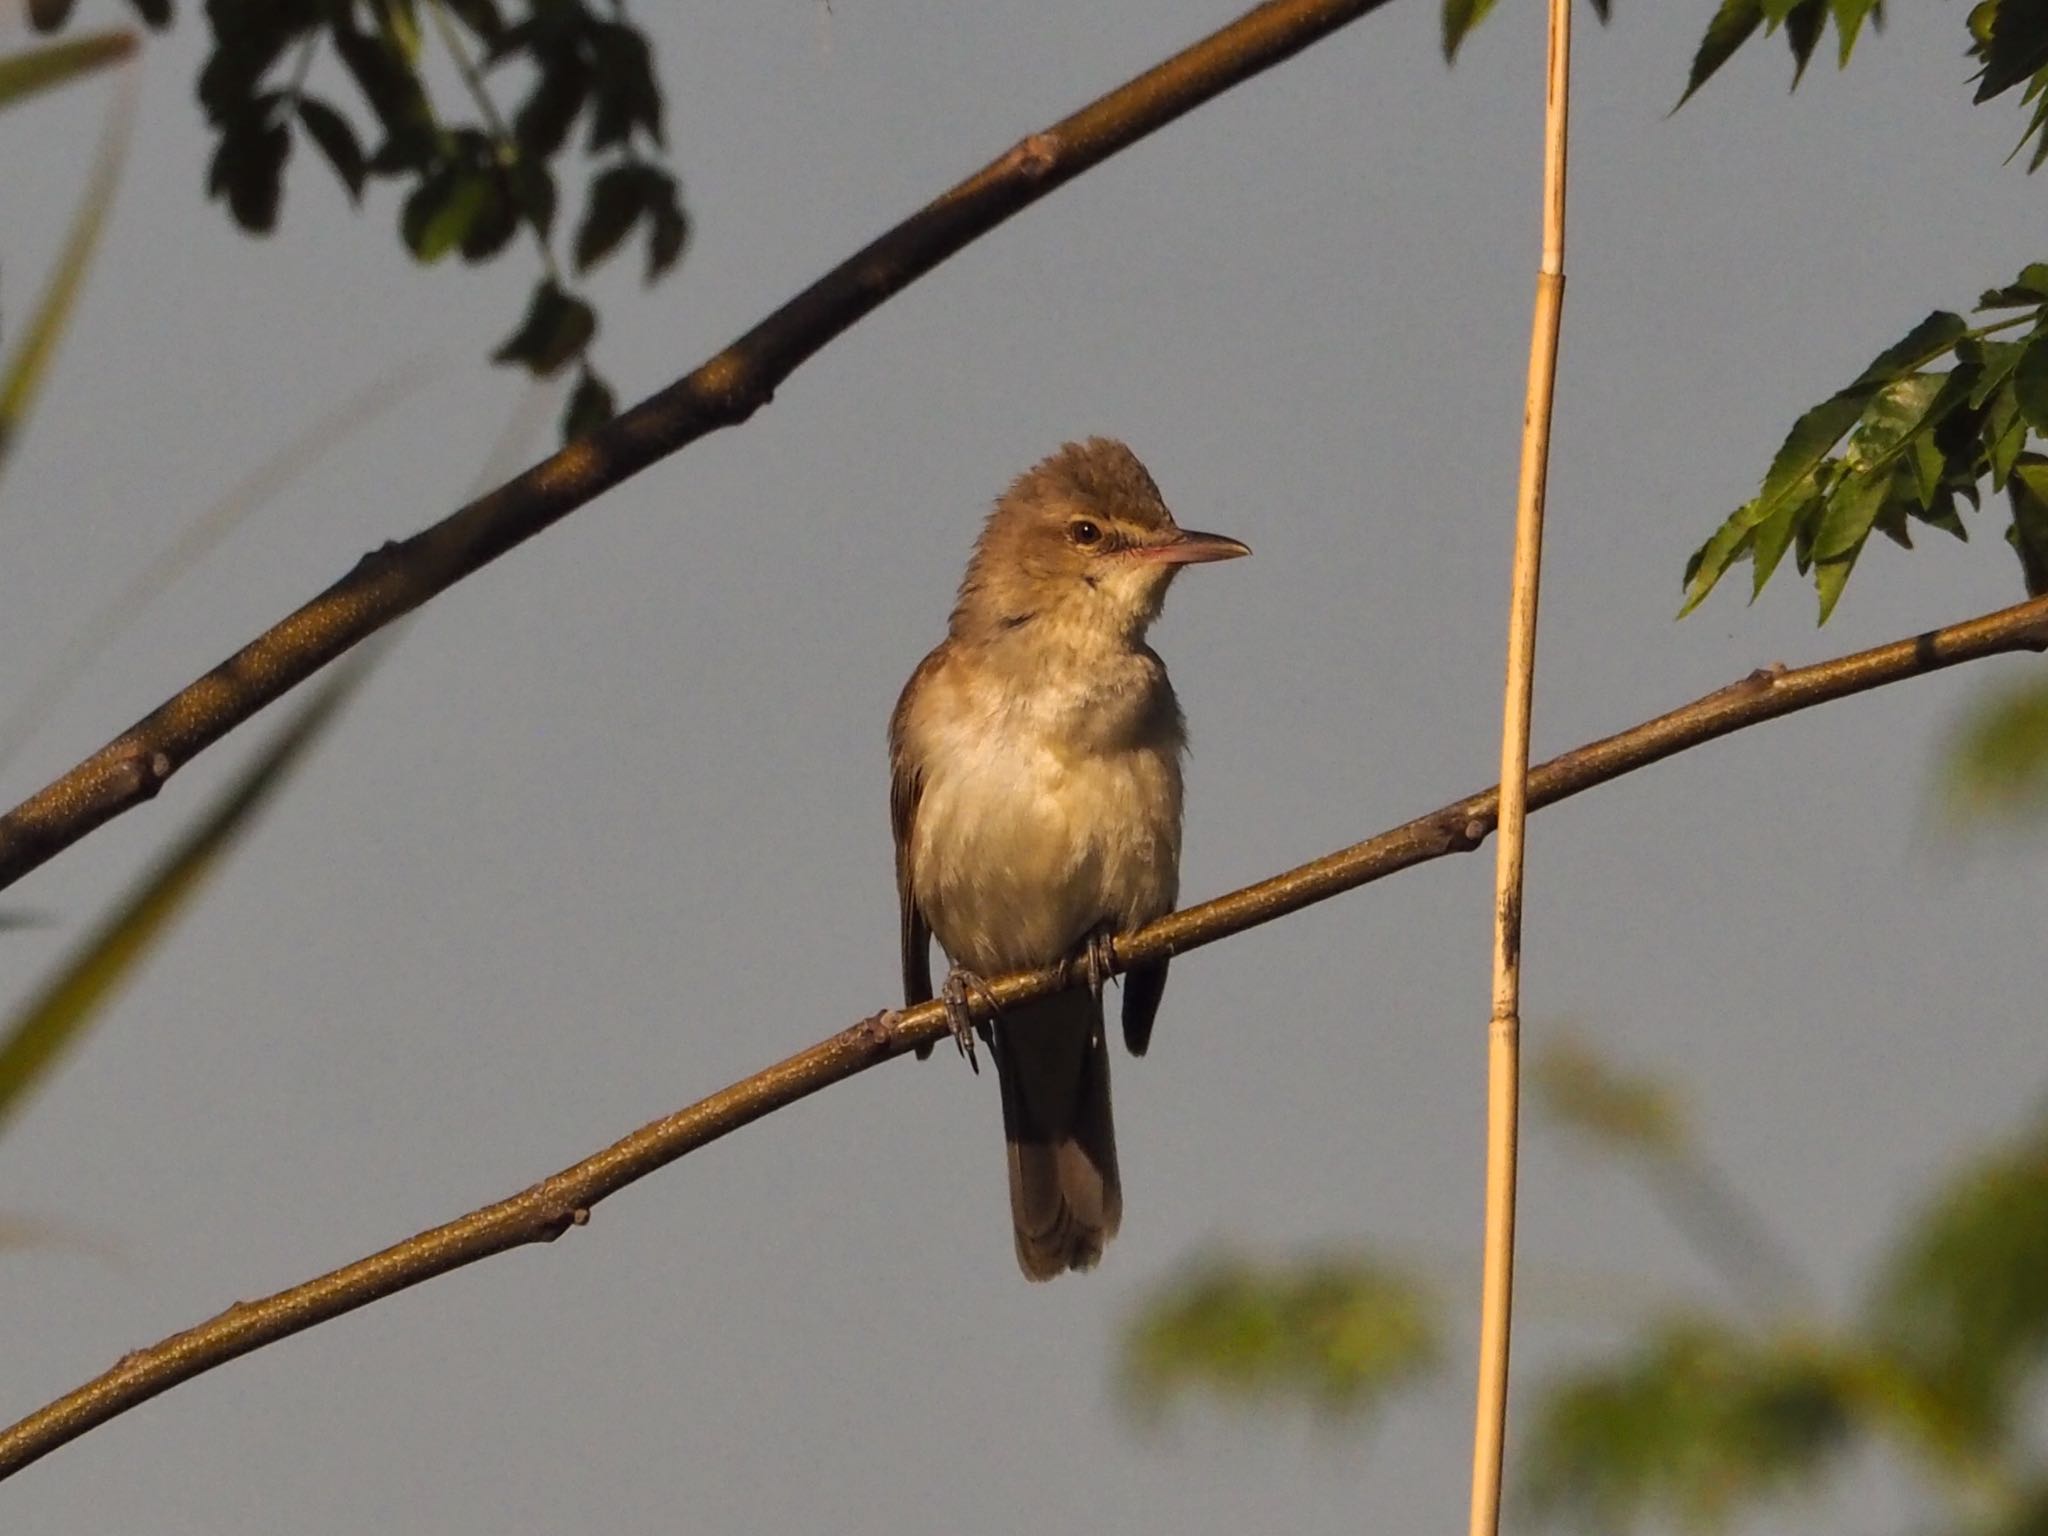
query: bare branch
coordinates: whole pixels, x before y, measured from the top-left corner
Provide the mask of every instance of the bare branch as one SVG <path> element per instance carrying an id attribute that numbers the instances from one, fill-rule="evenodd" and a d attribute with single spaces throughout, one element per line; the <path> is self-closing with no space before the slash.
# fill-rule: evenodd
<path id="1" fill-rule="evenodd" d="M 490 1255 L 557 1237 L 606 1197 L 700 1147 L 803 1097 L 949 1033 L 944 1005 L 934 1001 L 901 1013 L 876 1015 L 660 1121 L 512 1197 L 266 1299 L 238 1304 L 194 1328 L 126 1356 L 105 1373 L 0 1433 L 0 1478 L 5 1478 L 97 1426 L 179 1384 L 244 1354 Z M 1542 764 L 1528 775 L 1529 808 L 1541 808 L 1732 732 L 1846 696 L 1991 655 L 2048 649 L 2048 598 L 2039 598 L 1983 617 L 1797 670 L 1766 668 L 1680 709 Z M 1498 793 L 1491 788 L 1301 867 L 1159 920 L 1115 941 L 1111 968 L 1117 972 L 1200 947 L 1424 862 L 1478 847 L 1494 828 Z M 988 989 L 1002 1008 L 1059 989 L 1061 967 L 996 978 Z"/>
<path id="2" fill-rule="evenodd" d="M 0 889 L 10 885 L 98 826 L 155 795 L 168 777 L 232 729 L 373 633 L 651 464 L 715 430 L 744 422 L 797 367 L 892 296 L 1019 211 L 1090 168 L 1231 87 L 1274 66 L 1387 0 L 1268 0 L 1222 29 L 1008 151 L 831 271 L 708 361 L 606 425 L 411 538 L 367 555 L 352 572 L 0 819 Z"/>

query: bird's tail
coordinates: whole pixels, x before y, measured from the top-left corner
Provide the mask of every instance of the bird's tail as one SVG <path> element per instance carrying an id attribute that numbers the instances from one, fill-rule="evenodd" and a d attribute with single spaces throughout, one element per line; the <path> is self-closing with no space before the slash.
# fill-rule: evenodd
<path id="1" fill-rule="evenodd" d="M 1002 1096 L 1016 1255 L 1026 1277 L 1045 1281 L 1065 1271 L 1092 1267 L 1120 1225 L 1122 1206 L 1110 1095 L 1109 1063 L 1099 1000 L 1083 991 L 1071 991 L 1006 1010 L 995 1023 L 994 1052 Z"/>

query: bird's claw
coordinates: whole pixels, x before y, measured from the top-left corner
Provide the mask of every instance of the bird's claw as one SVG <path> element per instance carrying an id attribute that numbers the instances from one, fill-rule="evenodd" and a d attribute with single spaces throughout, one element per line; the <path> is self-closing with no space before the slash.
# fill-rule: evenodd
<path id="1" fill-rule="evenodd" d="M 941 990 L 941 998 L 957 1049 L 977 1075 L 979 1070 L 975 1047 L 976 1028 L 971 1013 L 971 1001 L 978 997 L 992 1015 L 998 1010 L 997 1001 L 981 977 L 968 970 L 955 968 L 949 974 Z"/>
<path id="2" fill-rule="evenodd" d="M 1071 981 L 1076 965 L 1093 999 L 1099 1003 L 1104 986 L 1114 972 L 1115 960 L 1113 934 L 1108 928 L 1097 928 L 1087 936 L 1079 953 L 1067 962 L 1067 979 Z"/>

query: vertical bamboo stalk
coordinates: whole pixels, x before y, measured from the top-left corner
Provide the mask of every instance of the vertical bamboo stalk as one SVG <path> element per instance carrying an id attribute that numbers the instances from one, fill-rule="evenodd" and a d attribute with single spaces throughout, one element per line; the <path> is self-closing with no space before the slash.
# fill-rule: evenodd
<path id="1" fill-rule="evenodd" d="M 1499 1526 L 1511 1331 L 1519 1093 L 1520 980 L 1524 837 L 1535 643 L 1551 417 L 1562 306 L 1570 24 L 1570 0 L 1549 0 L 1542 254 L 1535 295 L 1518 495 L 1502 732 L 1493 961 L 1493 997 L 1489 1034 L 1486 1168 L 1482 1289 L 1470 1518 L 1470 1536 L 1494 1536 Z"/>

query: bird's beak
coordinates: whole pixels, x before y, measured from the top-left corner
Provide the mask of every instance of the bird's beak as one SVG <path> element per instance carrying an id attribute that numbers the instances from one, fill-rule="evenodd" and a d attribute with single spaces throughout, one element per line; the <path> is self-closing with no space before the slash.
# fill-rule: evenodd
<path id="1" fill-rule="evenodd" d="M 1136 558 L 1151 563 L 1177 565 L 1214 562 L 1248 556 L 1253 553 L 1247 545 L 1235 539 L 1212 533 L 1182 530 L 1173 541 L 1164 544 L 1144 546 L 1130 551 Z"/>

